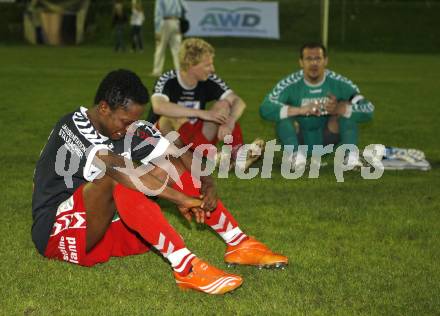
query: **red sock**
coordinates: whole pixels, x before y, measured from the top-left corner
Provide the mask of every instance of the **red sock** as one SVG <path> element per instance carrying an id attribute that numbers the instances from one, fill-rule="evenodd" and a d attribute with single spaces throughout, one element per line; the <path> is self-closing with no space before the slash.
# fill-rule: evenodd
<path id="1" fill-rule="evenodd" d="M 233 137 L 232 144 L 231 144 L 233 147 L 237 145 L 242 146 L 243 144 L 243 136 L 241 128 L 239 124 L 240 123 L 235 123 L 234 130 L 233 128 L 232 135 Z"/>
<path id="2" fill-rule="evenodd" d="M 155 247 L 163 256 L 169 260 L 174 270 L 183 275 L 188 274 L 191 267 L 190 263 L 195 256 L 185 248 L 184 240 L 181 237 L 168 222 L 162 213 L 160 207 L 140 192 L 126 188 L 123 185 L 117 184 L 113 192 L 113 196 L 119 215 L 126 225 L 140 234 L 143 239 Z"/>
<path id="3" fill-rule="evenodd" d="M 240 229 L 236 220 L 235 219 L 224 206 L 219 199 L 217 202 L 217 207 L 211 214 L 210 218 L 205 218 L 205 223 L 208 225 L 220 235 L 228 245 L 236 245 L 248 238 Z M 195 188 L 191 175 L 188 170 L 181 175 L 180 179 L 183 185 L 183 189 L 179 188 L 177 184 L 173 184 L 173 188 L 186 194 L 190 196 L 200 196 L 200 192 L 199 189 Z"/>

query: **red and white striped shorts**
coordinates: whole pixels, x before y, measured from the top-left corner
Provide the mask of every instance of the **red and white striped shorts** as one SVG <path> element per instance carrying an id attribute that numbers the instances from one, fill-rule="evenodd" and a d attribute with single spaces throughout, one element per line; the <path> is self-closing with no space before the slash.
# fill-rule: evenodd
<path id="1" fill-rule="evenodd" d="M 56 217 L 45 252 L 44 257 L 61 260 L 84 266 L 92 266 L 98 263 L 107 262 L 112 257 L 117 257 L 133 255 L 145 253 L 149 250 L 148 244 L 139 237 L 135 232 L 131 230 L 118 218 L 112 221 L 103 237 L 90 251 L 86 253 L 86 233 L 87 221 L 82 192 L 85 185 L 81 185 L 74 193 L 71 197 L 62 203 L 58 208 Z"/>

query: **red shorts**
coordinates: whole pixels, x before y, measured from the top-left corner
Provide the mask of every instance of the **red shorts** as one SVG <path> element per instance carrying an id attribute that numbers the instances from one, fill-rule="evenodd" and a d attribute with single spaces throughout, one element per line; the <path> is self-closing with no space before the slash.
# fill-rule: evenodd
<path id="1" fill-rule="evenodd" d="M 189 122 L 184 123 L 178 130 L 180 137 L 185 145 L 192 143 L 194 144 L 190 147 L 194 150 L 198 146 L 204 144 L 209 144 L 216 145 L 218 141 L 216 137 L 212 140 L 209 140 L 203 135 L 202 130 L 204 121 L 198 119 L 193 125 Z"/>
<path id="2" fill-rule="evenodd" d="M 113 256 L 117 257 L 140 254 L 147 252 L 149 248 L 148 244 L 144 241 L 133 231 L 128 228 L 119 218 L 111 223 L 103 237 L 87 254 L 86 251 L 86 228 L 87 224 L 86 215 L 82 193 L 84 184 L 76 190 L 72 196 L 61 204 L 58 209 L 54 225 L 45 252 L 45 257 L 66 261 L 85 266 L 92 266 L 98 263 L 106 262 Z"/>

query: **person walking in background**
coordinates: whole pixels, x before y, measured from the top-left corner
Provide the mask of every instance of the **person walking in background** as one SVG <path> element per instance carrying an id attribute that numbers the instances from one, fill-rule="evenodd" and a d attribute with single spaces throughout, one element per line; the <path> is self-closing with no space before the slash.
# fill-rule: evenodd
<path id="1" fill-rule="evenodd" d="M 119 0 L 118 0 L 114 3 L 112 23 L 114 29 L 115 35 L 115 44 L 114 49 L 116 52 L 121 51 L 125 51 L 125 44 L 124 37 L 125 25 L 127 21 L 127 16 L 124 9 L 123 2 Z"/>
<path id="2" fill-rule="evenodd" d="M 155 5 L 155 30 L 156 48 L 154 58 L 153 70 L 151 75 L 157 77 L 161 75 L 164 67 L 166 48 L 169 44 L 175 69 L 179 68 L 178 50 L 182 40 L 182 35 L 180 31 L 180 24 L 179 19 L 182 15 L 182 11 L 187 11 L 185 0 L 156 0 Z"/>
<path id="3" fill-rule="evenodd" d="M 145 19 L 142 5 L 141 1 L 136 1 L 134 0 L 132 3 L 132 10 L 130 22 L 131 28 L 132 44 L 132 48 L 135 53 L 138 49 L 141 53 L 143 51 L 142 30 L 142 26 Z"/>
<path id="4" fill-rule="evenodd" d="M 31 21 L 34 28 L 35 34 L 35 43 L 38 44 L 43 44 L 45 43 L 45 39 L 44 34 L 42 27 L 41 14 L 42 10 L 42 6 L 39 0 L 32 0 L 28 6 L 27 10 L 27 14 L 29 15 Z"/>

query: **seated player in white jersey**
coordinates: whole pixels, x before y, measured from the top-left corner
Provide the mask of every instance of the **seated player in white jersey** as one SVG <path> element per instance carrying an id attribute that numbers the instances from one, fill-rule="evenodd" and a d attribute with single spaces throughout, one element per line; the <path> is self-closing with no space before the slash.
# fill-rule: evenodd
<path id="1" fill-rule="evenodd" d="M 189 171 L 194 157 L 191 151 L 183 153 L 166 139 L 149 123 L 140 120 L 149 97 L 148 92 L 137 75 L 127 70 L 117 70 L 109 73 L 99 85 L 93 106 L 88 109 L 83 106 L 61 118 L 52 130 L 35 168 L 32 207 L 33 220 L 32 238 L 39 253 L 48 258 L 61 260 L 85 266 L 90 266 L 108 261 L 111 256 L 125 256 L 144 253 L 152 246 L 170 262 L 178 286 L 213 294 L 222 294 L 238 288 L 244 282 L 240 276 L 222 271 L 201 260 L 187 248 L 182 238 L 168 222 L 162 213 L 160 207 L 148 196 L 155 195 L 173 202 L 184 217 L 189 220 L 194 216 L 197 222 L 210 226 L 227 244 L 224 259 L 227 264 L 241 264 L 262 267 L 285 267 L 288 261 L 286 257 L 274 253 L 266 246 L 252 237 L 248 237 L 240 228 L 237 222 L 217 197 L 213 180 L 210 176 L 200 177 L 201 189 L 195 186 L 194 174 Z"/>
<path id="2" fill-rule="evenodd" d="M 179 60 L 180 66 L 179 70 L 173 70 L 166 72 L 159 77 L 155 85 L 152 97 L 152 112 L 149 116 L 149 121 L 156 124 L 164 136 L 171 131 L 178 131 L 181 140 L 184 145 L 192 144 L 190 148 L 194 149 L 201 144 L 215 144 L 224 140 L 226 135 L 232 135 L 231 168 L 237 163 L 242 169 L 246 169 L 259 158 L 264 147 L 264 140 L 256 139 L 251 145 L 249 151 L 239 151 L 243 143 L 243 135 L 238 121 L 245 109 L 246 104 L 222 79 L 215 74 L 214 61 L 214 48 L 204 40 L 196 38 L 191 38 L 183 41 L 179 51 Z M 211 108 L 207 110 L 207 106 L 210 101 L 215 101 Z M 243 153 L 244 156 L 237 157 L 237 153 Z"/>

